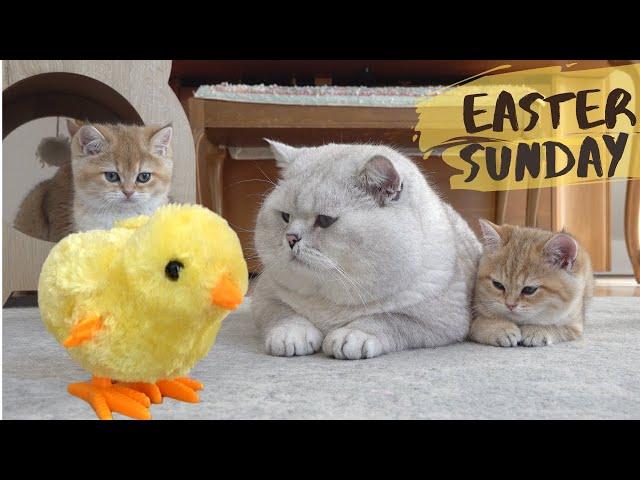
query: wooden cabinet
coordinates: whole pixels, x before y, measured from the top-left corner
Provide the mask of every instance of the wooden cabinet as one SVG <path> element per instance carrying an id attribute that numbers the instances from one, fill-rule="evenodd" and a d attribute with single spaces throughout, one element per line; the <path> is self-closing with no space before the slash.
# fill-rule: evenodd
<path id="1" fill-rule="evenodd" d="M 558 231 L 564 229 L 574 234 L 590 254 L 594 271 L 599 272 L 609 271 L 611 267 L 610 194 L 608 181 L 588 184 L 560 186 L 551 189 L 551 229 Z M 554 78 L 553 93 L 588 89 L 599 90 L 601 92 L 592 92 L 589 97 L 589 104 L 598 105 L 597 111 L 603 112 L 609 87 L 606 79 L 587 71 L 583 73 L 578 72 Z M 578 134 L 580 130 L 576 122 L 575 108 L 572 101 L 560 108 L 561 122 L 557 132 L 559 136 L 566 138 L 572 134 Z M 607 128 L 603 125 L 592 130 L 604 133 Z M 601 149 L 604 155 L 609 155 L 605 149 Z"/>

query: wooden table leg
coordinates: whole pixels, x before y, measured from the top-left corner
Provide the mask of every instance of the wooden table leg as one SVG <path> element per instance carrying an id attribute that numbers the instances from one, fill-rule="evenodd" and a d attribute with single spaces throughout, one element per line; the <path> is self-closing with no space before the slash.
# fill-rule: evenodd
<path id="1" fill-rule="evenodd" d="M 540 195 L 540 189 L 536 188 L 532 188 L 527 190 L 527 199 L 526 210 L 525 225 L 528 227 L 536 227 L 537 223 L 537 218 Z"/>
<path id="2" fill-rule="evenodd" d="M 508 199 L 510 191 L 508 190 L 502 190 L 496 192 L 496 209 L 495 222 L 497 225 L 501 225 L 505 223 Z"/>
<path id="3" fill-rule="evenodd" d="M 197 201 L 218 214 L 222 215 L 223 203 L 223 168 L 227 153 L 227 149 L 211 143 L 206 134 L 206 129 L 194 129 L 194 136 L 196 152 Z"/>
<path id="4" fill-rule="evenodd" d="M 223 146 L 212 145 L 208 161 L 209 171 L 208 179 L 210 191 L 212 192 L 212 210 L 220 215 L 223 215 L 223 168 L 227 153 L 227 148 Z"/>
<path id="5" fill-rule="evenodd" d="M 198 203 L 207 207 L 210 208 L 210 203 L 211 195 L 209 190 L 208 183 L 204 182 L 207 170 L 206 161 L 208 153 L 209 144 L 204 129 L 194 129 L 193 133 L 196 155 L 196 199 Z"/>
<path id="6" fill-rule="evenodd" d="M 627 187 L 625 209 L 625 237 L 627 249 L 633 269 L 636 281 L 640 284 L 640 180 L 636 179 L 629 179 L 627 183 Z"/>

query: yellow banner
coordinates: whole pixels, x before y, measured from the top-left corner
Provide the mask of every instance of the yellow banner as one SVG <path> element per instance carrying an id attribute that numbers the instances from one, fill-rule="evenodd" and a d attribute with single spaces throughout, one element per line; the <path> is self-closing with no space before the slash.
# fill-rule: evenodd
<path id="1" fill-rule="evenodd" d="M 451 188 L 487 191 L 524 189 L 603 181 L 640 176 L 640 163 L 637 138 L 640 128 L 637 123 L 640 112 L 640 64 L 581 70 L 578 63 L 569 65 L 502 73 L 507 65 L 447 88 L 438 94 L 421 100 L 417 106 L 418 122 L 415 128 L 419 135 L 419 147 L 425 159 L 440 158 L 461 173 L 450 176 Z"/>

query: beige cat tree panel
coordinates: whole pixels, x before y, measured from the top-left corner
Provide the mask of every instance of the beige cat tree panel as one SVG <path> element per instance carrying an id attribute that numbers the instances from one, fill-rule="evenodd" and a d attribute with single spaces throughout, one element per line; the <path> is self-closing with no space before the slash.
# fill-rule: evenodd
<path id="1" fill-rule="evenodd" d="M 172 61 L 79 61 L 51 60 L 47 61 L 3 61 L 3 138 L 19 126 L 34 119 L 51 116 L 64 116 L 100 122 L 111 122 L 161 124 L 172 122 L 174 130 L 173 142 L 174 164 L 171 197 L 178 202 L 195 202 L 195 151 L 192 133 L 184 110 L 168 84 Z M 3 218 L 3 304 L 12 291 L 36 290 L 41 265 L 54 244 L 22 234 L 11 226 L 12 219 Z"/>

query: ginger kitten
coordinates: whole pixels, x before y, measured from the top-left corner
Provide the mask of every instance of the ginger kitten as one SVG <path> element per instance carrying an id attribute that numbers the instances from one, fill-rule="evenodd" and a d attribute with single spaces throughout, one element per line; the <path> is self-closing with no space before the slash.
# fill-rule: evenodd
<path id="1" fill-rule="evenodd" d="M 480 260 L 474 297 L 474 317 L 469 334 L 469 339 L 475 342 L 504 347 L 527 346 L 541 346 L 577 339 L 582 335 L 586 304 L 592 296 L 593 286 L 593 275 L 589 255 L 572 236 L 566 233 L 553 233 L 544 230 L 507 225 L 497 226 L 486 220 L 480 220 L 483 236 L 483 254 Z"/>
<path id="2" fill-rule="evenodd" d="M 58 137 L 43 138 L 38 148 L 38 155 L 42 163 L 58 167 L 56 174 L 51 178 L 41 182 L 26 195 L 20 206 L 14 222 L 15 229 L 37 238 L 56 242 L 72 232 L 111 228 L 115 220 L 143 214 L 150 214 L 161 205 L 168 203 L 173 167 L 171 148 L 172 127 L 113 124 L 91 124 L 69 119 L 66 124 L 72 141 Z"/>
<path id="3" fill-rule="evenodd" d="M 112 124 L 87 124 L 79 128 L 71 142 L 73 181 L 74 185 L 73 216 L 76 231 L 111 228 L 114 221 L 137 215 L 147 215 L 152 213 L 160 206 L 168 203 L 173 167 L 171 148 L 172 126 L 161 127 Z"/>

